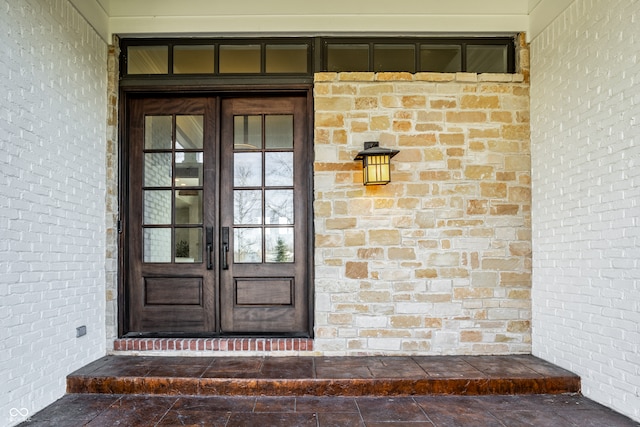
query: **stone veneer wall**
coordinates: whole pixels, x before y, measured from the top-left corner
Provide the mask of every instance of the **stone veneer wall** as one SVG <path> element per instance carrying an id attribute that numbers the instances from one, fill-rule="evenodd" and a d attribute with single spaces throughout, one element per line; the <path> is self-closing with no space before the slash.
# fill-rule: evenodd
<path id="1" fill-rule="evenodd" d="M 521 74 L 355 73 L 320 73 L 315 77 L 315 161 L 314 165 L 315 265 L 315 350 L 327 354 L 486 354 L 529 353 L 531 349 L 531 260 L 529 104 L 528 71 Z M 378 140 L 381 146 L 401 150 L 392 161 L 392 182 L 385 186 L 363 187 L 361 165 L 353 160 L 365 141 Z"/>

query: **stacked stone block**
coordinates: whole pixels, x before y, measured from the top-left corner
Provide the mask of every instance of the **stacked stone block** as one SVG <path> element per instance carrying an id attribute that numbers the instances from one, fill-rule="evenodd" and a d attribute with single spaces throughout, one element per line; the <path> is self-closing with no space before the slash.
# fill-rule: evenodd
<path id="1" fill-rule="evenodd" d="M 529 85 L 523 74 L 357 73 L 322 73 L 315 76 L 315 149 L 314 178 L 316 333 L 315 349 L 325 353 L 368 354 L 497 354 L 530 352 L 531 223 L 530 209 Z M 352 160 L 365 142 L 374 140 L 384 147 L 401 150 L 392 161 L 392 182 L 385 186 L 362 186 L 362 165 Z"/>

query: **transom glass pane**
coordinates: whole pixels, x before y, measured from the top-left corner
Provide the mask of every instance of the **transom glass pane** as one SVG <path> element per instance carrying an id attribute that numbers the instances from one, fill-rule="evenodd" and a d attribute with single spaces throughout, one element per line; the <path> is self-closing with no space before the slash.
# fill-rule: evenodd
<path id="1" fill-rule="evenodd" d="M 289 225 L 294 223 L 294 195 L 293 190 L 267 190 L 265 193 L 265 223 L 268 224 Z"/>
<path id="2" fill-rule="evenodd" d="M 308 64 L 308 47 L 305 43 L 300 45 L 266 45 L 266 73 L 306 73 Z"/>
<path id="3" fill-rule="evenodd" d="M 260 151 L 255 153 L 234 153 L 234 187 L 258 187 L 262 185 L 262 154 Z"/>
<path id="4" fill-rule="evenodd" d="M 265 185 L 270 187 L 277 186 L 293 186 L 293 152 L 265 152 Z"/>
<path id="5" fill-rule="evenodd" d="M 167 74 L 169 69 L 168 64 L 168 46 L 129 46 L 127 50 L 127 74 Z"/>
<path id="6" fill-rule="evenodd" d="M 422 45 L 420 51 L 420 71 L 431 72 L 458 72 L 462 70 L 462 63 L 461 46 L 457 45 Z"/>
<path id="7" fill-rule="evenodd" d="M 175 224 L 202 224 L 203 220 L 203 197 L 202 190 L 178 189 L 175 192 Z"/>
<path id="8" fill-rule="evenodd" d="M 415 72 L 415 45 L 380 44 L 374 45 L 374 71 L 379 72 L 397 72 L 402 71 Z"/>
<path id="9" fill-rule="evenodd" d="M 329 44 L 327 47 L 327 71 L 333 72 L 346 71 L 351 71 L 355 72 L 360 71 L 368 71 L 369 67 L 369 44 Z"/>
<path id="10" fill-rule="evenodd" d="M 483 45 L 467 45 L 467 70 L 471 72 L 482 73 L 507 73 L 507 46 Z"/>
<path id="11" fill-rule="evenodd" d="M 280 148 L 293 148 L 293 115 L 267 115 L 265 118 L 265 145 L 267 149 Z"/>
<path id="12" fill-rule="evenodd" d="M 262 228 L 234 228 L 234 263 L 262 263 Z"/>
<path id="13" fill-rule="evenodd" d="M 293 228 L 269 228 L 265 230 L 266 262 L 273 263 L 290 262 L 294 262 L 294 241 Z"/>
<path id="14" fill-rule="evenodd" d="M 149 187 L 154 187 L 171 186 L 172 174 L 172 157 L 171 153 L 144 153 L 144 186 Z"/>
<path id="15" fill-rule="evenodd" d="M 190 115 L 188 116 L 176 116 L 176 149 L 203 149 L 203 139 L 204 135 L 203 130 L 203 115 Z"/>
<path id="16" fill-rule="evenodd" d="M 143 256 L 144 262 L 155 263 L 167 263 L 171 262 L 171 255 L 172 251 L 171 244 L 171 228 L 145 228 L 143 234 Z"/>
<path id="17" fill-rule="evenodd" d="M 147 225 L 154 224 L 171 224 L 171 190 L 144 190 L 143 224 Z"/>
<path id="18" fill-rule="evenodd" d="M 198 227 L 199 228 L 175 228 L 175 250 L 174 254 L 176 263 L 198 263 L 202 262 L 202 228 Z"/>
<path id="19" fill-rule="evenodd" d="M 173 74 L 210 74 L 214 73 L 215 45 L 194 45 L 190 46 L 186 45 L 184 46 L 175 46 L 173 57 Z"/>
<path id="20" fill-rule="evenodd" d="M 164 149 L 170 149 L 172 145 L 172 116 L 145 116 L 145 150 Z"/>
<path id="21" fill-rule="evenodd" d="M 219 72 L 222 73 L 260 73 L 261 70 L 260 63 L 261 52 L 260 45 L 220 45 Z"/>
<path id="22" fill-rule="evenodd" d="M 262 224 L 262 190 L 234 190 L 234 224 L 242 225 L 257 224 Z"/>
<path id="23" fill-rule="evenodd" d="M 262 116 L 234 116 L 234 148 L 243 150 L 252 149 L 258 149 L 262 148 Z"/>

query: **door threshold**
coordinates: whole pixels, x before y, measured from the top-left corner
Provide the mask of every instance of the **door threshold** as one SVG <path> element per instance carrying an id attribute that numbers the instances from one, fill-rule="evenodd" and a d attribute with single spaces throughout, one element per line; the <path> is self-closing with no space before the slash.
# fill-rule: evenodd
<path id="1" fill-rule="evenodd" d="M 287 338 L 253 337 L 230 337 L 228 338 L 122 338 L 114 340 L 113 351 L 118 353 L 127 352 L 147 352 L 144 354 L 151 354 L 151 352 L 184 352 L 188 353 L 201 352 L 231 353 L 254 354 L 265 352 L 277 352 L 297 354 L 313 352 L 313 338 Z"/>

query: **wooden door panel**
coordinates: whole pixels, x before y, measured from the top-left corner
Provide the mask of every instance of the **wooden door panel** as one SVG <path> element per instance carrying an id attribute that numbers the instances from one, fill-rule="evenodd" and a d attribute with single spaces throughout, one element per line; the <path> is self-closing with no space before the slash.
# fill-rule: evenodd
<path id="1" fill-rule="evenodd" d="M 221 315 L 221 328 L 224 333 L 258 334 L 262 333 L 309 334 L 308 309 L 308 289 L 306 265 L 308 260 L 307 223 L 308 189 L 306 185 L 308 169 L 306 131 L 306 99 L 302 97 L 273 97 L 269 98 L 237 98 L 224 100 L 222 104 L 221 160 L 226 166 L 221 172 L 221 226 L 229 229 L 229 269 L 222 270 L 220 285 Z M 238 179 L 235 161 L 253 157 L 255 173 L 246 182 Z M 239 204 L 244 192 L 252 192 L 250 215 L 237 215 L 245 212 Z M 251 236 L 251 256 L 242 255 L 242 242 L 238 240 L 244 231 Z M 278 199 L 285 208 L 269 206 L 269 198 L 278 190 L 286 199 Z M 277 168 L 267 162 L 275 160 L 291 161 L 281 166 L 292 175 L 280 174 Z M 274 243 L 268 236 L 281 234 L 288 237 L 278 243 L 278 249 L 269 246 Z M 243 138 L 239 138 L 236 126 L 242 128 Z M 268 128 L 273 122 L 275 130 Z M 270 173 L 278 174 L 271 178 Z"/>
<path id="2" fill-rule="evenodd" d="M 181 98 L 146 98 L 130 100 L 129 109 L 129 165 L 128 240 L 129 266 L 126 286 L 128 321 L 127 332 L 134 335 L 153 334 L 215 333 L 218 329 L 216 324 L 215 285 L 216 275 L 207 269 L 204 229 L 216 222 L 214 201 L 216 192 L 214 171 L 215 153 L 215 100 L 207 98 Z M 190 216 L 185 200 L 192 196 L 195 204 Z M 198 159 L 195 164 L 184 161 L 191 158 Z M 157 168 L 158 159 L 167 163 Z M 164 125 L 154 127 L 155 120 Z M 145 251 L 163 252 L 149 255 Z M 164 236 L 161 242 L 157 236 Z"/>

